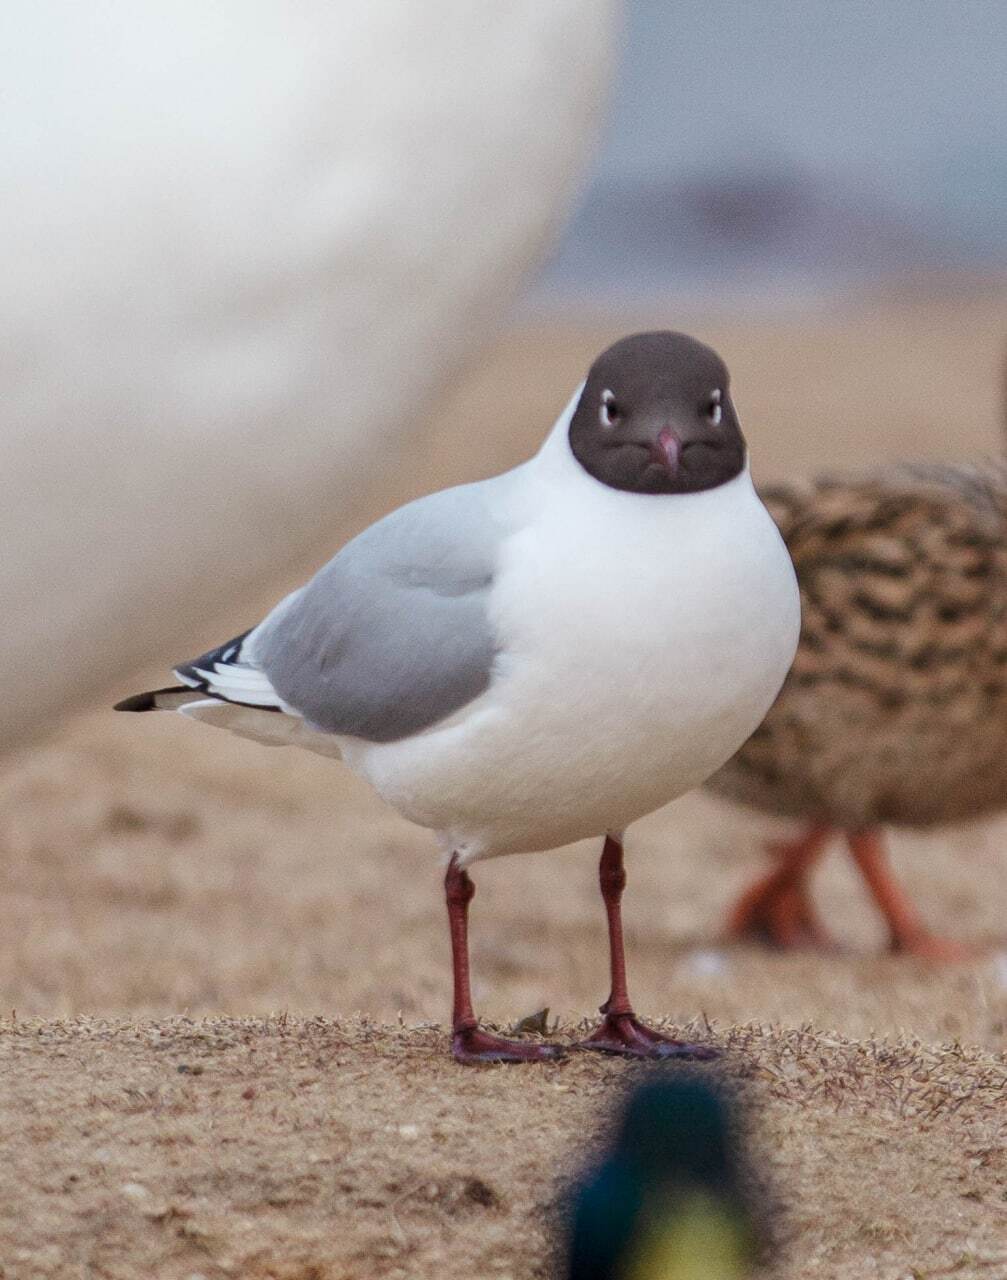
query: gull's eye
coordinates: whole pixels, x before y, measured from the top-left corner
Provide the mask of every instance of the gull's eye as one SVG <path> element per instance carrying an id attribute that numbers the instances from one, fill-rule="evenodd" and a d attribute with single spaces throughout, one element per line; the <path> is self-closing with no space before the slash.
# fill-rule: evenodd
<path id="1" fill-rule="evenodd" d="M 721 389 L 715 389 L 712 393 L 709 401 L 706 407 L 706 416 L 713 426 L 719 426 L 722 420 L 722 393 Z"/>
<path id="2" fill-rule="evenodd" d="M 608 428 L 614 427 L 623 416 L 611 390 L 606 389 L 602 393 L 599 415 L 602 426 Z"/>

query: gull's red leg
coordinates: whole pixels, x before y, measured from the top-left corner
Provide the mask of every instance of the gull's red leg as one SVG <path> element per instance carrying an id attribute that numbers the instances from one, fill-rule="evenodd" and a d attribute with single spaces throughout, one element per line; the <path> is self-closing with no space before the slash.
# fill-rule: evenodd
<path id="1" fill-rule="evenodd" d="M 561 1046 L 509 1040 L 481 1030 L 473 1011 L 470 984 L 467 927 L 468 908 L 476 889 L 467 872 L 459 866 L 457 853 L 451 860 L 444 880 L 452 950 L 453 976 L 452 1053 L 456 1060 L 463 1063 L 481 1063 L 555 1060 L 565 1055 Z"/>
<path id="2" fill-rule="evenodd" d="M 664 1036 L 638 1021 L 632 1008 L 628 994 L 621 916 L 621 898 L 626 882 L 621 839 L 611 834 L 606 837 L 599 866 L 599 882 L 607 913 L 610 953 L 611 989 L 609 997 L 599 1010 L 604 1016 L 601 1025 L 582 1043 L 581 1047 L 615 1054 L 656 1059 L 671 1058 L 708 1059 L 718 1056 L 713 1047 L 687 1043 Z"/>
<path id="3" fill-rule="evenodd" d="M 852 855 L 890 931 L 890 944 L 893 951 L 916 955 L 932 961 L 943 962 L 959 961 L 968 957 L 968 950 L 956 942 L 939 937 L 928 930 L 895 880 L 888 866 L 881 834 L 875 827 L 847 833 L 847 841 Z"/>
<path id="4" fill-rule="evenodd" d="M 780 862 L 779 866 L 744 893 L 729 915 L 727 929 L 730 936 L 756 939 L 781 949 L 805 946 L 833 947 L 834 943 L 818 919 L 811 902 L 808 887 L 810 869 L 823 852 L 831 832 L 828 826 L 813 826 L 800 838 L 791 842 L 776 842 L 768 847 Z"/>

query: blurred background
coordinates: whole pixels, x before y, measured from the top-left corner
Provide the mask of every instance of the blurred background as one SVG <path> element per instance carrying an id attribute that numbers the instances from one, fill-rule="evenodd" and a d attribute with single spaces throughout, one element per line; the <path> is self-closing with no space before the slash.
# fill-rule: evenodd
<path id="1" fill-rule="evenodd" d="M 631 0 L 626 7 L 625 42 L 603 141 L 587 189 L 551 263 L 533 288 L 534 298 L 558 307 L 578 300 L 595 306 L 688 298 L 703 306 L 781 308 L 833 303 L 851 289 L 894 280 L 908 285 L 1003 272 L 1007 266 L 1007 11 L 994 0 L 900 0 L 881 6 L 855 0 L 840 5 L 814 0 L 796 6 L 777 0 L 746 7 L 728 0 Z"/>
<path id="2" fill-rule="evenodd" d="M 632 327 L 692 328 L 726 355 L 759 476 L 902 455 L 937 456 L 1000 448 L 1003 412 L 1003 298 L 1007 261 L 1007 11 L 991 0 L 742 6 L 728 0 L 520 3 L 483 24 L 457 0 L 444 0 L 431 22 L 396 0 L 353 15 L 309 1 L 295 19 L 273 0 L 221 4 L 210 23 L 192 0 L 177 8 L 113 0 L 95 12 L 17 0 L 0 16 L 10 111 L 0 142 L 13 182 L 0 216 L 11 262 L 0 322 L 5 355 L 0 457 L 9 497 L 0 514 L 0 591 L 13 622 L 0 638 L 9 691 L 0 719 L 7 742 L 29 738 L 147 662 L 164 663 L 207 642 L 208 620 L 309 571 L 340 541 L 398 500 L 512 465 L 534 448 L 596 351 Z M 38 645 L 55 645 L 58 661 L 41 670 Z"/>
<path id="3" fill-rule="evenodd" d="M 12 176 L 0 223 L 9 250 L 0 297 L 0 589 L 5 697 L 0 708 L 0 1006 L 25 1019 L 299 1014 L 442 1022 L 451 980 L 433 840 L 397 818 L 344 769 L 306 754 L 270 750 L 170 716 L 113 717 L 112 700 L 166 682 L 168 666 L 244 630 L 364 525 L 413 496 L 511 467 L 537 447 L 597 352 L 631 329 L 668 326 L 693 332 L 725 356 L 758 481 L 899 458 L 976 459 L 1002 450 L 1007 320 L 1007 7 L 998 0 L 759 0 L 521 0 L 489 7 L 458 0 L 301 0 L 108 0 L 100 6 L 9 0 L 0 13 L 4 98 L 0 154 Z M 138 1086 L 138 1058 L 101 1062 L 88 1043 L 64 1080 L 55 1055 L 36 1062 L 6 1128 L 25 1134 L 22 1169 L 40 1180 L 28 1213 L 13 1194 L 10 1232 L 28 1249 L 65 1237 L 66 1258 L 89 1257 L 94 1221 L 130 1262 L 107 1274 L 149 1274 L 149 1259 L 217 1206 L 198 1247 L 216 1260 L 287 1242 L 296 1266 L 240 1273 L 316 1277 L 304 1239 L 323 1240 L 296 1157 L 308 1128 L 329 1142 L 330 1112 L 352 1120 L 361 1200 L 349 1199 L 342 1248 L 365 1242 L 367 1275 L 491 1274 L 468 1250 L 477 1233 L 388 1180 L 409 1142 L 444 1177 L 473 1167 L 498 1188 L 484 1221 L 493 1264 L 531 1275 L 544 1242 L 539 1203 L 552 1181 L 553 1123 L 579 1123 L 552 1077 L 538 1077 L 540 1109 L 528 1120 L 528 1084 L 471 1075 L 465 1115 L 446 1115 L 456 1076 L 439 1091 L 396 1041 L 379 1071 L 305 1059 L 297 1093 L 320 1109 L 291 1140 L 281 1103 L 272 1165 L 240 1112 L 234 1146 L 214 1146 L 221 1107 L 252 1108 L 257 1084 L 227 1100 L 207 1068 L 211 1117 L 183 1137 L 203 1180 L 178 1183 L 160 1112 L 189 1106 L 188 1077 Z M 841 1036 L 911 1036 L 1007 1049 L 1007 969 L 1003 921 L 1005 820 L 893 838 L 893 861 L 932 925 L 979 949 L 973 963 L 937 972 L 883 953 L 884 935 L 848 865 L 832 857 L 815 883 L 819 905 L 847 952 L 785 955 L 721 944 L 725 910 L 763 865 L 766 824 L 699 793 L 644 821 L 631 835 L 625 920 L 635 999 L 642 1015 L 826 1027 Z M 1002 1168 L 1002 1135 L 929 1126 L 895 1092 L 884 1143 L 876 1135 L 874 1073 L 888 1049 L 846 1072 L 860 1128 L 832 1100 L 830 1066 L 789 1111 L 793 1055 L 758 1073 L 782 1108 L 770 1146 L 793 1173 L 800 1276 L 962 1274 L 1003 1236 L 982 1202 Z M 565 1020 L 590 1012 L 604 995 L 604 928 L 596 891 L 594 847 L 481 865 L 472 946 L 476 1004 L 500 1026 L 547 1006 Z M 165 1191 L 141 1230 L 114 1198 L 139 1177 Z M 118 1105 L 132 1108 L 98 1155 L 94 1135 Z M 220 1274 L 201 1255 L 170 1275 Z M 233 1213 L 255 1175 L 269 1184 Z M 482 1146 L 475 1114 L 499 1131 Z M 433 1161 L 422 1135 L 446 1133 Z M 292 1193 L 279 1194 L 293 1152 Z M 576 1097 L 593 1108 L 594 1078 Z"/>
<path id="4" fill-rule="evenodd" d="M 439 1016 L 444 978 L 438 892 L 427 835 L 402 824 L 340 768 L 223 736 L 173 717 L 113 718 L 107 701 L 163 682 L 169 662 L 245 629 L 367 522 L 417 494 L 494 473 L 529 456 L 600 348 L 634 327 L 683 327 L 713 344 L 727 358 L 757 480 L 900 457 L 973 459 L 1002 449 L 1007 317 L 1007 8 L 990 0 L 745 6 L 722 0 L 519 3 L 487 22 L 456 0 L 439 0 L 443 32 L 399 0 L 361 12 L 307 5 L 295 20 L 270 0 L 221 6 L 208 26 L 199 7 L 114 4 L 94 16 L 69 8 L 53 41 L 28 3 L 5 11 L 16 128 L 5 137 L 21 180 L 2 214 L 22 249 L 2 317 L 12 338 L 4 411 L 5 540 L 7 748 L 63 723 L 57 737 L 6 762 L 3 891 L 18 926 L 2 934 L 7 1003 L 34 1012 L 329 1006 Z M 571 898 L 562 857 L 489 867 L 483 878 L 501 892 L 475 963 L 501 1004 L 590 1004 L 595 965 L 570 962 L 571 936 L 595 952 L 594 879 L 586 864 Z M 716 937 L 724 908 L 758 860 L 759 823 L 695 796 L 641 828 L 640 876 L 652 879 L 652 986 L 641 1005 L 664 1003 L 664 948 Z M 946 838 L 897 835 L 895 853 L 931 842 L 912 875 L 953 878 L 928 901 L 952 898 L 962 940 L 998 930 L 995 823 Z M 395 943 L 359 972 L 342 959 L 369 940 L 368 914 L 345 909 L 375 893 L 400 864 L 407 881 Z M 754 979 L 725 1009 L 817 1017 L 823 994 Z M 830 867 L 833 918 L 867 949 L 881 941 L 843 867 Z M 263 920 L 307 950 L 293 970 L 264 946 Z M 668 850 L 697 846 L 723 873 L 702 881 Z M 965 885 L 952 871 L 965 843 L 988 868 Z M 568 905 L 529 919 L 527 887 L 538 879 L 542 902 Z M 332 876 L 333 847 L 361 854 Z M 512 933 L 536 939 L 516 962 Z M 538 955 L 549 938 L 565 959 Z M 293 805 L 312 834 L 290 826 Z"/>
<path id="5" fill-rule="evenodd" d="M 536 448 L 598 350 L 635 327 L 678 326 L 715 345 L 727 360 L 758 480 L 906 457 L 973 459 L 1002 449 L 1007 334 L 1007 9 L 993 2 L 733 4 L 726 0 L 523 3 L 486 22 L 449 0 L 450 36 L 436 43 L 415 9 L 387 0 L 350 21 L 330 6 L 296 20 L 262 0 L 254 12 L 223 6 L 208 29 L 199 10 L 109 4 L 85 45 L 50 46 L 27 5 L 5 20 L 39 55 L 18 78 L 41 126 L 16 137 L 23 227 L 34 206 L 47 215 L 51 246 L 34 226 L 41 294 L 11 289 L 18 352 L 2 435 L 10 531 L 1 572 L 18 577 L 7 627 L 8 749 L 61 724 L 56 735 L 5 760 L 0 873 L 12 927 L 0 933 L 4 999 L 26 1013 L 319 1009 L 440 1017 L 447 983 L 438 882 L 428 835 L 399 821 L 345 771 L 306 755 L 265 749 L 168 716 L 112 717 L 110 700 L 164 682 L 169 663 L 244 630 L 366 523 L 416 495 L 513 466 Z M 675 1001 L 725 1016 L 824 1018 L 851 1030 L 906 1021 L 922 1033 L 1002 1034 L 1003 972 L 983 968 L 989 999 L 934 1005 L 930 977 L 876 985 L 871 950 L 883 942 L 852 875 L 836 858 L 822 872 L 824 909 L 861 955 L 838 986 L 828 962 L 755 955 L 703 959 L 733 897 L 760 864 L 765 824 L 696 795 L 642 824 L 636 837 L 634 906 L 641 1007 L 666 1008 L 673 955 Z M 475 930 L 475 967 L 490 1014 L 524 1014 L 536 1001 L 577 1012 L 594 1003 L 599 935 L 591 857 L 581 852 L 490 864 L 479 879 L 487 927 Z M 896 832 L 893 849 L 933 914 L 952 915 L 961 940 L 1001 936 L 999 825 L 921 836 Z M 401 884 L 386 942 L 374 949 L 370 911 L 387 911 L 387 883 Z M 257 87 L 282 34 L 286 53 L 264 115 Z M 45 75 L 79 96 L 48 111 Z M 76 159 L 59 169 L 49 133 Z M 776 966 L 794 964 L 802 976 L 780 983 Z"/>
<path id="6" fill-rule="evenodd" d="M 510 314 L 502 342 L 458 394 L 459 417 L 490 413 L 516 381 L 528 412 L 492 445 L 491 459 L 509 462 L 526 452 L 590 351 L 628 329 L 658 325 L 691 329 L 720 348 L 730 364 L 757 477 L 779 476 L 905 457 L 966 458 L 1000 451 L 1004 427 L 1007 343 L 1007 9 L 991 0 L 829 4 L 826 0 L 744 6 L 729 0 L 630 0 L 623 8 L 618 62 L 600 137 L 570 220 Z M 450 464 L 435 440 L 436 467 Z"/>

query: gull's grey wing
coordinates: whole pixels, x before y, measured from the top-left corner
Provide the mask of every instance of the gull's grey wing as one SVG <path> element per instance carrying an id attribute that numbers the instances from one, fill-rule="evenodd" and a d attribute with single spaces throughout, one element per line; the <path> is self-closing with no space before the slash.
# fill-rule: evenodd
<path id="1" fill-rule="evenodd" d="M 486 611 L 502 530 L 491 514 L 490 499 L 503 477 L 430 495 L 392 513 L 349 542 L 308 584 L 282 602 L 252 634 L 244 650 L 286 704 L 317 729 L 379 742 L 394 741 L 431 726 L 474 699 L 489 686 L 496 642 Z"/>

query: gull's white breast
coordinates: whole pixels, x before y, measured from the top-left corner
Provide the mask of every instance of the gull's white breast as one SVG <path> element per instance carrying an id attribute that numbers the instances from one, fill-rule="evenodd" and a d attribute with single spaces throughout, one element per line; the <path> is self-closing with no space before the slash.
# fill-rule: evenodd
<path id="1" fill-rule="evenodd" d="M 504 541 L 490 604 L 501 648 L 490 689 L 454 717 L 413 738 L 390 744 L 348 744 L 345 758 L 410 819 L 433 828 L 468 861 L 503 853 L 547 848 L 620 828 L 691 789 L 723 764 L 757 727 L 783 682 L 796 648 L 799 626 L 798 592 L 790 558 L 747 473 L 716 489 L 694 495 L 635 495 L 608 489 L 570 465 L 554 447 L 554 456 L 534 460 L 513 489 L 522 502 L 515 532 Z"/>

